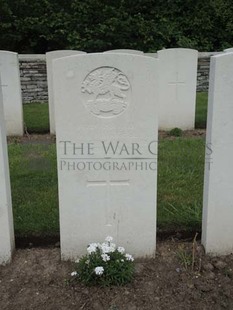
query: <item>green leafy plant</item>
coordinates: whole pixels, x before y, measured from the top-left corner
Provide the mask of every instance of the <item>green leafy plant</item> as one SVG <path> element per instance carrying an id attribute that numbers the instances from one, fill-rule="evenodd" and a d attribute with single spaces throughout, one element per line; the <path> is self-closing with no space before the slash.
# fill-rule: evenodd
<path id="1" fill-rule="evenodd" d="M 233 278 L 233 273 L 231 268 L 226 267 L 226 268 L 223 269 L 223 274 L 227 277 L 231 279 Z"/>
<path id="2" fill-rule="evenodd" d="M 131 281 L 133 277 L 134 269 L 134 259 L 131 254 L 126 254 L 124 247 L 117 247 L 112 241 L 112 237 L 108 236 L 103 244 L 97 243 L 92 243 L 88 245 L 87 250 L 88 254 L 82 257 L 76 262 L 76 266 L 75 271 L 71 273 L 72 281 L 80 281 L 87 285 L 99 285 L 103 286 L 118 285 L 118 286 L 123 285 Z"/>
<path id="3" fill-rule="evenodd" d="M 169 132 L 169 133 L 170 136 L 174 136 L 178 137 L 182 136 L 183 131 L 182 130 L 182 129 L 176 127 L 176 128 L 171 129 Z"/>

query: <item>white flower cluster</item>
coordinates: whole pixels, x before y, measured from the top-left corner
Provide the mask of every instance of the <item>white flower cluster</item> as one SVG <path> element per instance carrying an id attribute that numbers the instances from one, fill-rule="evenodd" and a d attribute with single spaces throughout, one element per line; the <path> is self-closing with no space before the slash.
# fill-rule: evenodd
<path id="1" fill-rule="evenodd" d="M 123 247 L 118 247 L 117 250 L 119 253 L 124 254 L 125 250 Z"/>
<path id="2" fill-rule="evenodd" d="M 134 257 L 133 259 L 132 255 L 128 254 L 125 254 L 126 260 L 129 261 L 134 261 Z"/>
<path id="3" fill-rule="evenodd" d="M 104 272 L 104 268 L 101 266 L 97 267 L 94 269 L 94 270 L 97 276 L 98 275 L 102 275 Z"/>
<path id="4" fill-rule="evenodd" d="M 106 262 L 110 260 L 110 256 L 109 255 L 104 253 L 104 254 L 101 255 L 102 258 L 104 262 Z"/>
<path id="5" fill-rule="evenodd" d="M 98 248 L 100 251 L 104 254 L 106 254 L 114 252 L 116 249 L 116 245 L 113 243 L 112 242 L 113 238 L 110 236 L 109 236 L 104 240 L 107 241 L 101 244 L 99 243 L 90 243 L 92 244 L 88 245 L 87 250 L 88 254 L 96 253 Z M 106 257 L 105 258 L 106 260 Z"/>
<path id="6" fill-rule="evenodd" d="M 111 253 L 113 253 L 116 249 L 116 245 L 113 243 L 107 242 L 109 243 L 102 243 L 101 247 L 101 251 L 106 254 Z"/>
<path id="7" fill-rule="evenodd" d="M 99 246 L 99 244 L 97 243 L 91 243 L 87 248 L 88 255 L 89 254 L 91 254 L 96 252 Z"/>
<path id="8" fill-rule="evenodd" d="M 134 261 L 134 258 L 129 254 L 123 254 L 125 253 L 125 249 L 124 248 L 119 246 L 119 247 L 116 248 L 116 244 L 112 243 L 113 239 L 111 236 L 107 236 L 109 237 L 106 237 L 105 242 L 101 244 L 99 243 L 92 243 L 88 245 L 87 250 L 88 254 L 96 253 L 99 249 L 103 262 L 107 262 L 111 259 L 110 254 L 116 251 L 117 251 L 125 256 L 125 260 L 121 258 L 121 262 L 128 261 Z M 104 272 L 104 268 L 101 266 L 99 266 L 94 269 L 95 274 L 101 276 Z M 89 262 L 89 260 L 85 262 L 88 264 Z"/>

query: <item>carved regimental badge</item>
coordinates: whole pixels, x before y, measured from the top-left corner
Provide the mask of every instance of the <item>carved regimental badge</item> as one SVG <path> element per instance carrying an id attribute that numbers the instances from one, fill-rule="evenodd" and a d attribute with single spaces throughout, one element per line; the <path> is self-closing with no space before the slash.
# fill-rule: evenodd
<path id="1" fill-rule="evenodd" d="M 84 99 L 84 104 L 88 111 L 98 117 L 104 117 L 106 118 L 116 116 L 122 113 L 127 108 L 129 104 L 130 88 L 130 84 L 128 78 L 119 70 L 115 68 L 111 67 L 101 67 L 94 70 L 87 75 L 83 82 L 81 91 L 85 94 Z"/>

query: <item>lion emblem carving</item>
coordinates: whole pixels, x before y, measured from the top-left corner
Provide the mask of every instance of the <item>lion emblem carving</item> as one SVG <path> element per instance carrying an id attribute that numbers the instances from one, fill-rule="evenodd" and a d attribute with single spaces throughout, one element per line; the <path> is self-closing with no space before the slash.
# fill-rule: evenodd
<path id="1" fill-rule="evenodd" d="M 126 76 L 119 70 L 115 68 L 107 67 L 102 67 L 94 70 L 89 74 L 87 75 L 82 84 L 81 92 L 85 94 L 85 105 L 88 110 L 92 113 L 97 116 L 104 117 L 110 117 L 118 115 L 122 113 L 127 107 L 129 102 L 128 97 L 130 86 L 130 84 Z"/>

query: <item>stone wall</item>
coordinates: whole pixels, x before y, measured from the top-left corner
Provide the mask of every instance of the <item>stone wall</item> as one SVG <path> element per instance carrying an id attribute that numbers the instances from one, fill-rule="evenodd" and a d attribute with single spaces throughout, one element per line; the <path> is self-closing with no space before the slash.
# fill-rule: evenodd
<path id="1" fill-rule="evenodd" d="M 218 52 L 211 52 L 207 53 L 199 53 L 198 57 L 198 61 L 197 80 L 197 91 L 199 92 L 204 91 L 208 91 L 209 81 L 209 75 L 210 61 L 210 57 L 214 55 L 221 54 Z"/>
<path id="2" fill-rule="evenodd" d="M 38 54 L 36 55 L 19 55 L 20 68 L 21 82 L 22 91 L 23 103 L 36 102 L 47 102 L 48 100 L 47 78 L 46 69 L 46 60 L 45 55 Z M 220 53 L 213 52 L 208 53 L 199 53 L 198 60 L 197 86 L 197 91 L 208 91 L 209 78 L 209 74 L 210 56 L 215 55 Z"/>
<path id="3" fill-rule="evenodd" d="M 48 102 L 47 74 L 46 69 L 46 60 L 45 55 L 36 54 L 38 55 L 19 55 L 20 70 L 21 84 L 23 103 L 36 102 Z"/>

